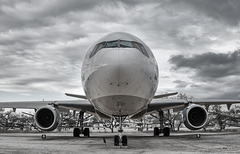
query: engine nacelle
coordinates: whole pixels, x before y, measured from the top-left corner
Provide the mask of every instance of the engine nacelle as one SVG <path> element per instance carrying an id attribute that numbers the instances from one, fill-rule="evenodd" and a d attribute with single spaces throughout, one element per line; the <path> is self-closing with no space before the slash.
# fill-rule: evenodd
<path id="1" fill-rule="evenodd" d="M 199 105 L 193 104 L 188 106 L 183 110 L 183 120 L 186 127 L 191 130 L 197 130 L 203 128 L 207 122 L 208 117 L 208 113 L 207 113 L 206 109 Z"/>
<path id="2" fill-rule="evenodd" d="M 58 110 L 59 109 L 57 109 L 52 106 L 48 105 L 43 107 L 42 107 L 38 109 L 34 116 L 34 119 L 37 127 L 44 131 L 52 131 L 56 129 L 60 122 L 60 114 Z"/>

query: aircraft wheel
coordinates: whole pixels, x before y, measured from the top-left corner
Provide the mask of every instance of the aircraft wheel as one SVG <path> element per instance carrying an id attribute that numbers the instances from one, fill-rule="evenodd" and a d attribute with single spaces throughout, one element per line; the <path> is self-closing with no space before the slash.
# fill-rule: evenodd
<path id="1" fill-rule="evenodd" d="M 154 130 L 154 136 L 159 136 L 160 132 L 159 128 L 157 127 L 155 127 Z"/>
<path id="2" fill-rule="evenodd" d="M 89 137 L 90 137 L 90 132 L 89 128 L 85 128 L 84 131 L 84 136 Z"/>
<path id="3" fill-rule="evenodd" d="M 80 131 L 80 129 L 78 128 L 74 128 L 73 133 L 74 138 L 75 137 L 79 137 Z"/>
<path id="4" fill-rule="evenodd" d="M 123 136 L 122 137 L 122 146 L 127 146 L 128 145 L 127 136 L 125 135 Z"/>
<path id="5" fill-rule="evenodd" d="M 165 127 L 163 130 L 163 133 L 165 137 L 171 136 L 170 135 L 170 128 L 169 127 Z"/>
<path id="6" fill-rule="evenodd" d="M 120 141 L 120 137 L 117 135 L 115 135 L 114 138 L 114 146 L 119 146 Z"/>

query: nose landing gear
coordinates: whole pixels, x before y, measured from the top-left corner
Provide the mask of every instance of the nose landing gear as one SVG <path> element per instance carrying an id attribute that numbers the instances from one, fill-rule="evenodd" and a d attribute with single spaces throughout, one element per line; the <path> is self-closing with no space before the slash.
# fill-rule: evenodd
<path id="1" fill-rule="evenodd" d="M 122 125 L 123 119 L 123 117 L 121 116 L 117 119 L 119 119 L 119 129 L 118 130 L 119 134 L 114 136 L 114 146 L 120 146 L 120 145 L 124 146 L 128 146 L 128 140 L 126 135 L 122 135 L 123 131 Z"/>

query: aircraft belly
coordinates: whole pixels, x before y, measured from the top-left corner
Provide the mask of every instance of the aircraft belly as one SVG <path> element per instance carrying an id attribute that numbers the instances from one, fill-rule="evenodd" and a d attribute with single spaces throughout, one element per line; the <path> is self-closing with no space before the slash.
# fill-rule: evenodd
<path id="1" fill-rule="evenodd" d="M 93 105 L 101 112 L 106 114 L 109 115 L 131 115 L 135 114 L 139 112 L 145 108 L 148 102 L 148 99 L 143 98 L 134 96 L 124 95 L 111 95 L 113 96 L 108 96 L 102 97 L 92 100 Z"/>

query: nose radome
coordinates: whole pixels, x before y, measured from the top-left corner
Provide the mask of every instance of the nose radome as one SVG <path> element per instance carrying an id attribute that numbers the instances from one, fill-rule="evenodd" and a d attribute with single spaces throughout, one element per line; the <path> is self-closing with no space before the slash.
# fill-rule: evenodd
<path id="1" fill-rule="evenodd" d="M 139 80 L 140 79 L 143 72 L 141 72 L 141 58 L 138 57 L 138 53 L 134 50 L 124 50 L 118 49 L 120 50 L 113 50 L 109 52 L 102 52 L 102 62 L 101 60 L 102 67 L 100 67 L 96 73 L 98 74 L 96 80 L 94 80 L 98 82 L 98 86 L 97 95 L 102 95 L 104 96 L 105 94 L 110 95 L 127 95 L 142 96 L 143 92 Z"/>
<path id="2" fill-rule="evenodd" d="M 132 72 L 131 71 L 131 66 L 130 68 L 129 64 L 118 64 L 120 65 L 115 65 L 111 66 L 107 72 L 106 73 L 106 77 L 108 81 L 110 86 L 116 86 L 120 88 L 120 87 L 129 85 L 130 83 L 133 79 L 135 74 Z"/>

